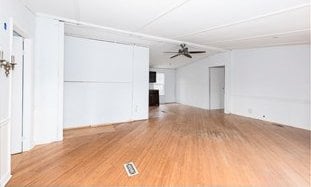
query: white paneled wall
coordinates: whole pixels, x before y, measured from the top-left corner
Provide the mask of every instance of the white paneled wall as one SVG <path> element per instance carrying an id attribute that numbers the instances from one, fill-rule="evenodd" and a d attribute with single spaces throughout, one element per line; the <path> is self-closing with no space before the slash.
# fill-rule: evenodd
<path id="1" fill-rule="evenodd" d="M 62 126 L 63 112 L 63 68 L 64 62 L 63 58 L 64 40 L 64 24 L 56 20 L 42 17 L 37 17 L 36 22 L 35 61 L 35 101 L 34 108 L 35 112 L 34 117 L 35 124 L 34 131 L 34 140 L 36 144 L 48 143 L 62 139 L 63 125 Z"/>
<path id="2" fill-rule="evenodd" d="M 86 39 L 66 36 L 65 39 L 65 82 L 71 81 L 106 82 L 110 83 L 114 82 L 123 83 L 131 83 L 132 77 L 132 68 L 133 48 L 132 46 L 100 41 Z"/>
<path id="3" fill-rule="evenodd" d="M 114 83 L 92 82 L 65 82 L 64 109 L 64 127 L 69 128 L 94 124 L 111 123 L 127 121 L 130 121 L 131 117 L 132 101 L 132 87 L 131 83 Z"/>
<path id="4" fill-rule="evenodd" d="M 230 68 L 230 53 L 221 53 L 207 58 L 191 64 L 187 66 L 177 69 L 176 74 L 176 88 L 177 102 L 187 105 L 198 107 L 205 109 L 209 109 L 209 68 L 217 66 L 225 66 L 225 112 L 230 113 Z"/>
<path id="5" fill-rule="evenodd" d="M 291 125 L 296 127 L 310 129 L 310 114 L 309 110 L 310 102 L 310 46 L 306 45 L 294 46 L 275 47 L 240 50 L 234 50 L 232 53 L 232 82 L 231 86 L 232 108 L 232 113 L 264 120 L 271 121 L 287 125 Z"/>
<path id="6" fill-rule="evenodd" d="M 10 136 L 9 121 L 2 121 L 4 122 L 0 123 L 0 136 L 1 140 L 0 151 L 0 178 L 0 185 L 1 187 L 5 185 L 9 180 L 11 176 L 11 162 L 10 143 Z"/>
<path id="7" fill-rule="evenodd" d="M 0 86 L 1 84 L 0 93 L 0 187 L 4 186 L 6 182 L 10 179 L 11 175 L 11 169 L 10 160 L 11 162 L 10 153 L 10 117 L 11 119 L 10 112 L 10 106 L 11 96 L 10 98 L 11 90 L 11 76 L 7 78 L 4 72 L 2 67 L 0 70 Z M 8 29 L 7 30 L 0 28 L 0 50 L 3 51 L 4 59 L 9 59 L 10 55 L 10 39 L 12 36 L 12 31 L 10 25 L 13 23 L 3 16 L 1 16 L 0 22 L 2 25 L 5 21 L 8 25 Z"/>
<path id="8" fill-rule="evenodd" d="M 240 50 L 234 50 L 230 53 L 218 54 L 184 67 L 178 69 L 176 82 L 177 92 L 177 101 L 181 103 L 202 108 L 208 109 L 209 97 L 208 68 L 212 66 L 222 65 L 226 65 L 226 92 L 225 111 L 231 113 L 254 118 L 283 124 L 305 129 L 310 129 L 310 45 L 298 45 L 296 46 L 287 46 L 277 47 L 259 48 Z"/>
<path id="9" fill-rule="evenodd" d="M 139 120 L 148 119 L 149 113 L 149 100 L 148 96 L 149 90 L 149 49 L 144 47 L 133 46 L 133 69 L 132 90 L 133 94 L 132 109 L 132 120 Z"/>
<path id="10" fill-rule="evenodd" d="M 84 126 L 114 123 L 135 120 L 148 119 L 148 78 L 149 56 L 149 49 L 140 47 L 86 39 L 67 36 L 65 39 L 65 76 L 64 99 L 64 128 L 72 128 Z"/>

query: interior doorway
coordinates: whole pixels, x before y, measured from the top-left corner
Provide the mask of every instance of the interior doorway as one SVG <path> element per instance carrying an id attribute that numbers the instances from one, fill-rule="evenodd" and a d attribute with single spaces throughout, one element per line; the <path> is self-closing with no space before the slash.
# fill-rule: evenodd
<path id="1" fill-rule="evenodd" d="M 12 74 L 12 90 L 11 95 L 12 99 L 11 110 L 11 154 L 14 154 L 23 152 L 23 110 L 24 76 L 24 39 L 21 35 L 14 31 L 12 46 L 12 56 L 14 56 L 15 61 L 16 65 Z"/>
<path id="2" fill-rule="evenodd" d="M 218 66 L 216 67 L 210 67 L 209 70 L 209 106 L 210 110 L 223 109 L 224 109 L 225 95 L 225 66 Z"/>

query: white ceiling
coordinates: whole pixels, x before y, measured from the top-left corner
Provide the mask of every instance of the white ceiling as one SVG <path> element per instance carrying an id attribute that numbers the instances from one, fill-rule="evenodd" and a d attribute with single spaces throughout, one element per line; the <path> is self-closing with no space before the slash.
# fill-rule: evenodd
<path id="1" fill-rule="evenodd" d="M 114 41 L 124 43 L 133 43 L 139 45 L 150 47 L 151 57 L 151 67 L 171 68 L 175 68 L 222 51 L 207 48 L 210 46 L 229 50 L 233 49 L 259 47 L 279 45 L 304 44 L 310 43 L 310 0 L 21 0 L 28 8 L 37 13 L 42 13 L 73 20 L 131 32 L 119 32 L 112 29 L 108 30 L 104 28 L 66 24 L 65 30 L 66 34 L 101 40 Z M 177 50 L 179 42 L 189 42 L 194 44 L 189 47 L 191 49 L 207 50 L 207 54 L 201 55 L 197 55 L 192 59 L 181 57 L 170 60 L 168 55 L 163 53 L 163 51 Z"/>

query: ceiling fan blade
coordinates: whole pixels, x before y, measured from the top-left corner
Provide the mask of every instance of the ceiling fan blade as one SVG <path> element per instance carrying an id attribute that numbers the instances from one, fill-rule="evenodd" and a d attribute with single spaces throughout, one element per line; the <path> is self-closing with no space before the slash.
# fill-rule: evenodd
<path id="1" fill-rule="evenodd" d="M 165 53 L 179 53 L 177 52 L 162 52 Z"/>
<path id="2" fill-rule="evenodd" d="M 175 55 L 169 58 L 171 58 L 171 59 L 176 57 L 180 55 L 181 54 L 177 54 Z"/>
<path id="3" fill-rule="evenodd" d="M 192 56 L 188 54 L 185 54 L 183 55 L 189 58 L 192 58 Z"/>
<path id="4" fill-rule="evenodd" d="M 206 53 L 206 51 L 189 51 L 190 54 L 195 54 L 202 53 Z"/>

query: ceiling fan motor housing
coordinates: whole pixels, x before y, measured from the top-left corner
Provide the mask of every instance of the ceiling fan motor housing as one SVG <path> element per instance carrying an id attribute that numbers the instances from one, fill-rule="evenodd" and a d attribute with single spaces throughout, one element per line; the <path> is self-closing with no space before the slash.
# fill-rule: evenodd
<path id="1" fill-rule="evenodd" d="M 169 58 L 171 58 L 171 59 L 181 55 L 183 55 L 189 58 L 191 58 L 193 57 L 189 54 L 193 54 L 206 53 L 206 51 L 189 51 L 188 47 L 186 47 L 186 44 L 180 44 L 181 49 L 178 50 L 178 52 L 176 52 L 176 55 L 175 55 Z M 175 52 L 165 52 L 168 53 L 173 53 Z"/>

